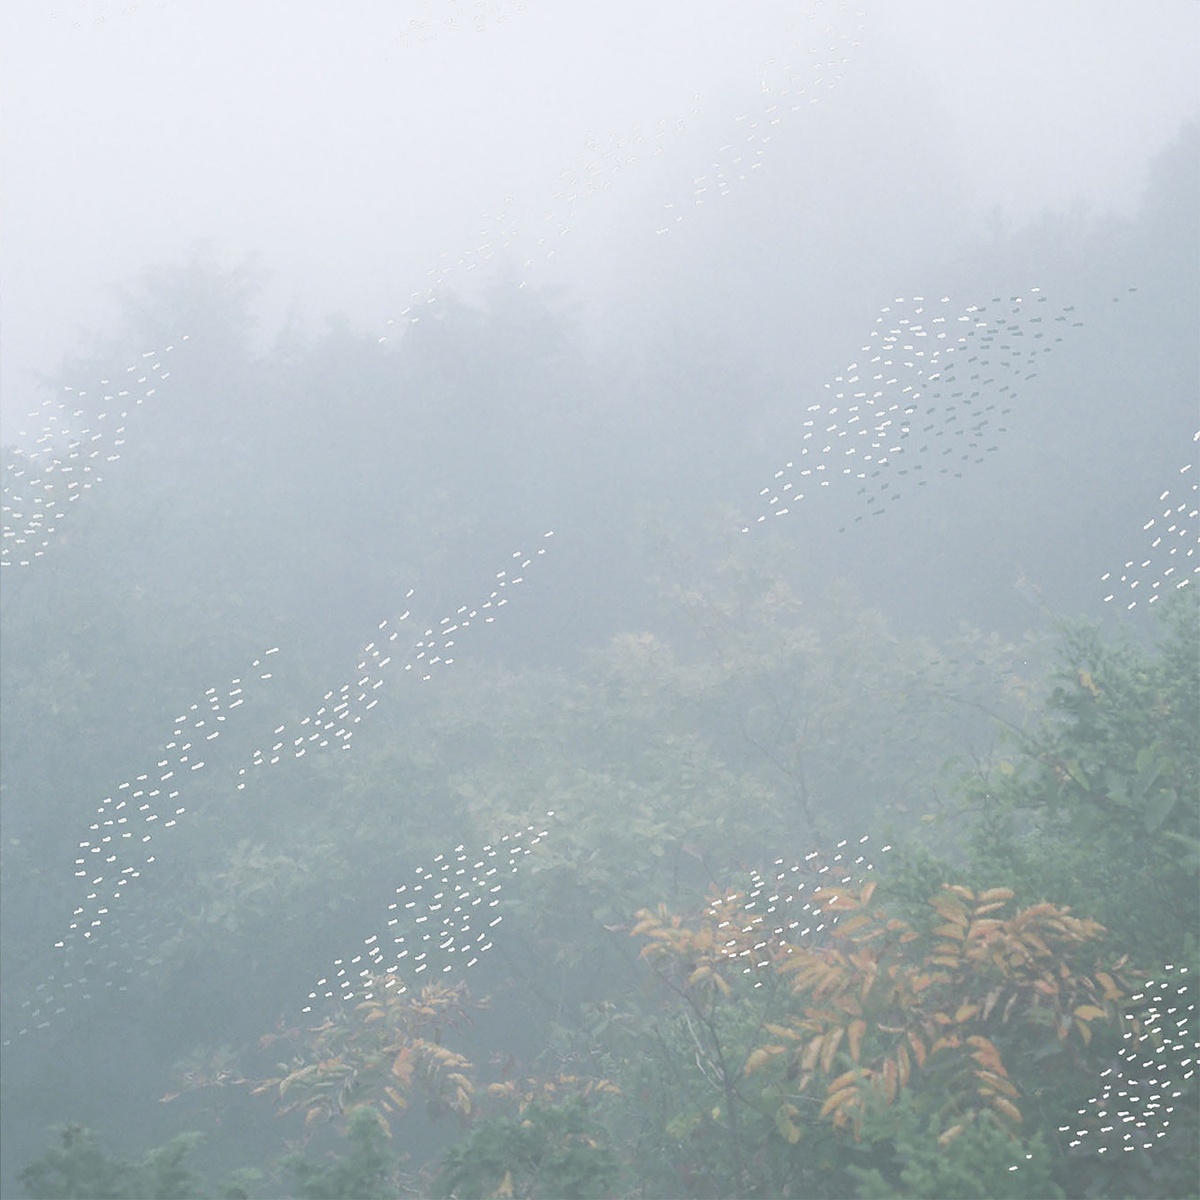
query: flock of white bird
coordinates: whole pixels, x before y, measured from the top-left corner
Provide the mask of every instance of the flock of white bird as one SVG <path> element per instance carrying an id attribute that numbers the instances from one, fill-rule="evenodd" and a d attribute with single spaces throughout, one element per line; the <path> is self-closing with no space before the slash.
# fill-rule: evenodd
<path id="1" fill-rule="evenodd" d="M 820 5 L 796 14 L 769 55 L 762 59 L 753 72 L 759 100 L 729 118 L 718 142 L 686 191 L 658 201 L 653 228 L 657 235 L 669 235 L 699 208 L 729 195 L 761 168 L 781 127 L 837 88 L 864 29 L 864 15 L 840 0 L 829 14 Z M 586 220 L 587 203 L 612 189 L 640 164 L 663 155 L 674 140 L 693 128 L 701 110 L 699 93 L 684 108 L 649 125 L 640 123 L 605 137 L 589 135 L 582 155 L 565 165 L 558 175 L 559 184 L 546 206 L 519 205 L 512 196 L 494 213 L 484 213 L 471 245 L 442 255 L 426 272 L 427 284 L 411 293 L 400 313 L 386 320 L 382 343 L 399 327 L 418 322 L 437 305 L 446 285 L 461 273 L 472 272 L 504 255 L 517 255 L 526 280 L 543 264 L 556 258 L 563 241 Z M 819 17 L 833 22 L 821 25 L 819 45 L 812 45 L 813 22 Z M 422 37 L 434 36 L 437 22 L 424 22 Z"/>
<path id="2" fill-rule="evenodd" d="M 749 869 L 746 889 L 713 899 L 707 909 L 707 915 L 718 920 L 718 928 L 736 928 L 736 934 L 761 934 L 761 940 L 750 947 L 739 946 L 741 938 L 734 935 L 726 945 L 728 961 L 742 960 L 741 973 L 751 978 L 756 989 L 764 985 L 762 973 L 774 965 L 766 951 L 783 943 L 785 953 L 791 952 L 802 939 L 821 935 L 838 923 L 838 914 L 826 912 L 825 906 L 838 896 L 838 889 L 862 887 L 876 867 L 865 848 L 871 835 L 863 835 L 852 844 L 849 838 L 837 842 L 831 857 L 814 848 L 797 863 L 778 858 L 767 876 L 756 868 Z M 891 844 L 880 847 L 880 854 L 891 851 Z"/>
<path id="3" fill-rule="evenodd" d="M 383 929 L 364 938 L 361 951 L 347 959 L 335 959 L 330 975 L 320 978 L 302 1011 L 307 1014 L 319 1000 L 342 1002 L 371 1000 L 379 988 L 405 994 L 409 981 L 418 984 L 455 970 L 472 967 L 493 944 L 493 932 L 504 917 L 497 909 L 506 878 L 517 873 L 522 861 L 550 831 L 531 824 L 469 854 L 463 844 L 433 857 L 431 867 L 417 866 L 412 873 L 416 881 L 398 885 L 382 919 Z M 555 811 L 547 810 L 542 823 L 552 821 Z"/>
<path id="4" fill-rule="evenodd" d="M 1197 538 L 1200 533 L 1200 481 L 1194 477 L 1194 460 L 1180 467 L 1179 474 L 1192 480 L 1189 486 L 1186 479 L 1175 490 L 1165 489 L 1158 498 L 1158 505 L 1166 504 L 1142 525 L 1142 532 L 1151 535 L 1151 541 L 1145 552 L 1146 556 L 1127 561 L 1119 573 L 1107 571 L 1100 580 L 1113 589 L 1103 597 L 1105 603 L 1115 600 L 1119 589 L 1127 611 L 1135 608 L 1141 598 L 1151 605 L 1171 591 L 1181 589 L 1200 576 L 1200 558 L 1197 554 Z M 1193 443 L 1200 442 L 1200 431 L 1193 438 Z"/>
<path id="5" fill-rule="evenodd" d="M 118 460 L 126 438 L 128 421 L 139 406 L 154 396 L 171 373 L 163 367 L 166 357 L 176 349 L 174 343 L 147 351 L 113 378 L 101 378 L 93 389 L 104 409 L 90 418 L 86 412 L 97 407 L 94 397 L 85 409 L 73 406 L 91 395 L 91 391 L 64 385 L 61 396 L 50 396 L 27 417 L 41 425 L 31 451 L 18 450 L 5 460 L 2 487 L 3 530 L 0 539 L 0 568 L 27 567 L 44 555 L 70 506 L 102 480 L 102 467 Z"/>
<path id="6" fill-rule="evenodd" d="M 1069 304 L 1050 316 L 1036 287 L 1026 294 L 954 310 L 949 299 L 899 298 L 882 310 L 858 355 L 825 389 L 830 395 L 806 408 L 795 454 L 760 493 L 763 511 L 754 524 L 788 514 L 809 494 L 841 478 L 854 483 L 872 515 L 933 474 L 957 474 L 995 450 L 1013 399 L 1075 320 Z M 75 863 L 85 893 L 56 948 L 63 961 L 27 1006 L 26 1034 L 64 1012 L 68 992 L 89 996 L 87 972 L 100 962 L 91 951 L 112 911 L 155 859 L 155 838 L 178 825 L 188 812 L 186 792 L 249 690 L 268 680 L 271 649 L 251 664 L 251 673 L 209 690 L 178 719 L 155 767 L 121 784 L 99 807 Z M 427 977 L 473 966 L 492 944 L 504 884 L 550 832 L 554 812 L 471 852 L 463 844 L 436 857 L 396 888 L 370 934 L 317 982 L 302 1010 L 369 997 L 378 986 L 403 990 Z M 118 460 L 132 411 L 159 391 L 174 344 L 146 352 L 118 376 L 95 385 L 104 409 L 84 427 L 87 392 L 67 388 L 33 415 L 43 426 L 34 448 L 5 460 L 1 566 L 28 568 L 45 555 L 71 504 L 101 480 L 101 465 Z M 401 634 L 411 610 L 380 623 L 348 682 L 330 691 L 294 731 L 280 723 L 237 773 L 236 790 L 279 762 L 349 747 L 355 729 L 377 705 L 386 680 L 406 673 L 424 682 L 453 663 L 462 632 L 492 622 L 544 547 L 529 555 L 517 551 L 485 601 L 459 607 L 411 641 Z M 1200 1049 L 1192 1032 L 1193 992 L 1183 970 L 1169 969 L 1134 1000 L 1142 1007 L 1143 1034 L 1130 1042 L 1075 1127 L 1063 1127 L 1076 1147 L 1095 1137 L 1100 1152 L 1148 1147 L 1163 1136 Z M 457 272 L 474 270 L 504 251 L 533 246 L 524 269 L 555 256 L 557 243 L 575 227 L 583 204 L 639 161 L 661 154 L 669 137 L 688 128 L 691 112 L 587 146 L 587 153 L 560 174 L 561 185 L 544 211 L 486 213 L 474 248 L 441 258 L 387 329 L 418 321 Z M 663 203 L 653 228 L 667 235 L 698 207 L 729 194 L 761 165 L 779 125 L 837 86 L 862 26 L 856 15 L 845 34 L 830 28 L 819 48 L 799 40 L 762 64 L 760 106 L 736 115 L 688 194 Z M 841 841 L 829 862 L 776 863 L 767 875 L 752 873 L 747 894 L 753 927 L 797 939 L 823 931 L 822 887 L 814 872 L 842 886 L 862 881 L 872 869 L 863 838 L 854 846 Z M 1144 530 L 1154 536 L 1149 554 L 1104 577 L 1113 600 L 1121 589 L 1150 601 L 1196 577 L 1197 483 L 1182 501 L 1166 489 Z M 519 6 L 475 6 L 467 22 L 478 29 Z M 423 41 L 441 29 L 413 26 L 412 41 Z M 751 976 L 763 965 L 745 951 Z"/>
<path id="7" fill-rule="evenodd" d="M 1068 1136 L 1068 1148 L 1092 1148 L 1099 1154 L 1150 1149 L 1169 1134 L 1178 1103 L 1192 1084 L 1200 1054 L 1200 1033 L 1195 1027 L 1196 991 L 1188 968 L 1167 963 L 1160 978 L 1147 980 L 1141 989 L 1129 997 L 1128 1010 L 1138 1015 L 1141 1029 L 1126 1028 L 1116 1064 L 1102 1072 L 1100 1090 L 1078 1111 L 1080 1126 L 1062 1125 L 1058 1132 Z"/>
<path id="8" fill-rule="evenodd" d="M 1047 302 L 1037 287 L 1028 296 L 994 297 L 990 305 L 971 305 L 954 314 L 949 295 L 930 302 L 923 297 L 899 298 L 882 310 L 858 357 L 825 387 L 832 397 L 806 407 L 798 457 L 776 470 L 773 482 L 760 491 L 766 509 L 755 520 L 786 516 L 808 494 L 830 486 L 838 477 L 853 479 L 873 516 L 901 496 L 904 485 L 925 486 L 923 456 L 938 462 L 937 473 L 961 476 L 963 467 L 999 449 L 984 436 L 993 418 L 1006 418 L 1018 393 L 1015 385 L 1035 379 L 1038 360 L 1064 339 L 1055 324 L 1083 325 L 1070 319 L 1075 306 L 1066 306 L 1047 322 L 1039 306 Z M 1007 427 L 1000 423 L 995 432 L 1003 435 Z"/>
<path id="9" fill-rule="evenodd" d="M 88 972 L 106 956 L 93 948 L 110 917 L 118 910 L 129 888 L 157 859 L 155 837 L 177 826 L 187 812 L 187 788 L 206 770 L 230 715 L 247 701 L 248 691 L 273 678 L 267 660 L 280 650 L 274 646 L 252 662 L 252 674 L 236 677 L 222 690 L 212 687 L 179 718 L 154 768 L 123 783 L 102 802 L 78 849 L 75 877 L 84 880 L 85 896 L 75 909 L 63 937 L 53 944 L 61 963 L 25 1005 L 28 1021 L 19 1034 L 50 1026 L 53 1017 L 65 1012 L 67 991 L 90 999 Z M 379 702 L 382 688 L 390 678 L 410 673 L 422 683 L 455 662 L 455 645 L 469 631 L 491 624 L 507 603 L 510 591 L 524 583 L 525 573 L 547 551 L 545 544 L 532 553 L 513 552 L 509 566 L 497 572 L 491 592 L 474 606 L 461 606 L 415 638 L 396 644 L 412 610 L 407 609 L 394 621 L 382 620 L 355 667 L 354 679 L 324 693 L 321 704 L 290 733 L 285 722 L 274 727 L 269 749 L 255 748 L 248 763 L 238 768 L 235 790 L 245 790 L 253 774 L 287 760 L 296 760 L 333 750 L 348 750 L 355 730 Z M 115 975 L 109 961 L 101 987 L 125 990 L 117 980 L 132 971 L 132 962 Z M 553 531 L 544 532 L 543 541 L 553 537 Z"/>

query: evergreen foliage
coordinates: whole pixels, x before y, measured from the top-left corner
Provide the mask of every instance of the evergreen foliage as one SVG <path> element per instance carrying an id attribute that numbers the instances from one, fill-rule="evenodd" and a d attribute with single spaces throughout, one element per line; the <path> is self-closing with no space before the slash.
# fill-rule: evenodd
<path id="1" fill-rule="evenodd" d="M 163 1146 L 152 1149 L 139 1159 L 130 1161 L 112 1158 L 102 1150 L 94 1132 L 77 1124 L 58 1127 L 59 1142 L 22 1170 L 20 1178 L 32 1200 L 192 1200 L 210 1194 L 184 1160 L 200 1140 L 198 1134 L 180 1134 Z"/>
<path id="2" fill-rule="evenodd" d="M 531 1103 L 519 1117 L 487 1120 L 443 1156 L 434 1195 L 459 1200 L 481 1200 L 486 1197 L 519 1197 L 531 1200 L 597 1200 L 616 1195 L 620 1165 L 602 1126 L 590 1116 L 580 1100 L 559 1106 Z"/>
<path id="3" fill-rule="evenodd" d="M 310 1157 L 298 1154 L 285 1157 L 280 1165 L 295 1178 L 296 1196 L 301 1200 L 385 1200 L 398 1194 L 392 1176 L 395 1164 L 386 1151 L 387 1135 L 378 1114 L 365 1105 L 348 1114 L 346 1136 L 349 1146 L 348 1153 L 332 1156 L 332 1161 L 315 1161 Z"/>

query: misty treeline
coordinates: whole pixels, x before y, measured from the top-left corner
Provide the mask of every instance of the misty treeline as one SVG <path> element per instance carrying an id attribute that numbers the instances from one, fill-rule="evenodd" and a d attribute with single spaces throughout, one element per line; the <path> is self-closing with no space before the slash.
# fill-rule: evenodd
<path id="1" fill-rule="evenodd" d="M 117 342 L 82 350 L 50 383 L 103 377 L 152 348 L 175 343 L 170 382 L 136 412 L 104 482 L 70 508 L 42 557 L 3 578 L 5 1194 L 40 1196 L 1152 1196 L 1194 1194 L 1198 1095 L 1192 1073 L 1200 852 L 1196 588 L 1118 616 L 1098 578 L 1133 556 L 1155 499 L 1195 452 L 1197 129 L 1162 155 L 1137 220 L 1054 219 L 964 247 L 924 273 L 965 303 L 1038 286 L 1087 313 L 1085 327 L 1027 390 L 994 456 L 867 519 L 854 487 L 832 488 L 768 528 L 739 533 L 813 395 L 854 356 L 882 301 L 876 279 L 837 329 L 806 327 L 821 298 L 767 291 L 749 304 L 718 252 L 599 320 L 570 298 L 500 281 L 477 303 L 446 297 L 388 341 L 348 325 L 257 327 L 255 272 L 198 261 L 152 273 L 131 290 Z M 271 688 L 232 720 L 174 829 L 156 830 L 156 858 L 99 923 L 87 967 L 91 1000 L 62 985 L 83 959 L 56 953 L 82 889 L 73 866 L 101 799 L 160 759 L 177 715 L 274 646 Z M 413 869 L 531 826 L 545 834 L 504 880 L 494 940 L 476 964 L 302 1011 L 318 979 L 357 952 Z M 346 751 L 283 761 L 236 790 L 234 768 L 348 679 L 382 622 L 412 610 L 396 654 L 490 591 L 498 570 L 555 535 L 496 621 L 474 629 L 451 665 L 393 677 Z M 1093 1104 L 1130 1040 L 1156 1061 L 1155 1092 Z M 61 1004 L 25 1032 L 42 993 Z M 27 451 L 6 447 L 6 470 L 21 469 Z"/>

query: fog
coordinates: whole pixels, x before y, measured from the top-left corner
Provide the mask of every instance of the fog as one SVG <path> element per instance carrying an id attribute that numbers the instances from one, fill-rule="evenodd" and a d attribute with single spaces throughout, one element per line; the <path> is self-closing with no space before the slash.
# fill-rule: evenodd
<path id="1" fill-rule="evenodd" d="M 661 227 L 662 204 L 689 202 L 688 185 L 708 170 L 721 145 L 746 139 L 746 123 L 776 107 L 775 145 L 796 127 L 824 136 L 826 156 L 806 178 L 809 189 L 845 162 L 871 165 L 862 183 L 882 206 L 925 204 L 930 190 L 961 202 L 944 239 L 992 220 L 1021 224 L 1046 211 L 1133 214 L 1152 158 L 1197 109 L 1195 5 L 1188 3 L 1016 3 L 985 19 L 957 4 L 885 5 L 606 5 L 603 18 L 583 22 L 562 5 L 493 3 L 364 4 L 352 22 L 330 5 L 13 3 L 4 14 L 4 150 L 3 419 L 11 431 L 34 399 L 32 380 L 77 347 L 80 334 L 113 328 L 113 291 L 147 264 L 177 261 L 206 239 L 228 263 L 252 254 L 270 272 L 273 319 L 297 306 L 315 320 L 335 310 L 376 331 L 442 278 L 469 290 L 467 267 L 508 264 L 525 280 L 569 286 L 576 300 L 623 302 L 640 287 L 626 250 L 631 230 Z M 778 101 L 787 81 L 808 88 L 802 113 Z"/>
<path id="2" fill-rule="evenodd" d="M 1194 1175 L 1197 1103 L 1191 1017 L 1158 1031 L 1159 992 L 1192 1013 L 1197 921 L 1196 593 L 1200 406 L 1200 7 L 1188 0 L 1150 2 L 609 4 L 595 11 L 541 3 L 11 3 L 0 14 L 0 436 L 3 442 L 3 1123 L 0 1193 L 228 1195 L 925 1195 L 958 1186 L 939 1149 L 956 1142 L 967 1179 L 1013 1179 L 1016 1194 L 1160 1195 Z M 795 953 L 830 963 L 841 935 L 821 921 L 819 862 L 851 890 L 873 875 L 904 919 L 942 884 L 1072 907 L 1097 956 L 1063 968 L 1060 1013 L 1060 1091 L 1025 1087 L 1059 1049 L 987 1023 L 1007 983 L 978 973 L 934 1016 L 917 992 L 898 1010 L 917 1040 L 949 1013 L 1005 1059 L 991 1109 L 934 1105 L 940 1084 L 885 1084 L 894 1010 L 872 1009 L 846 1043 L 812 1041 L 787 1074 L 752 1031 L 817 1028 L 786 968 L 705 993 L 698 961 L 671 977 L 655 906 L 697 920 L 714 893 L 771 894 L 783 923 L 753 948 L 759 972 Z M 1154 1097 L 1107 1127 L 1097 1079 L 1126 1079 L 1121 1034 L 1158 1045 Z M 109 1166 L 81 1152 L 29 1173 L 65 1123 L 96 1130 Z M 193 1130 L 196 1182 L 169 1181 L 144 1155 Z M 868 1127 L 843 1121 L 838 1075 L 877 1089 Z M 355 1110 L 370 1112 L 388 1140 L 378 1175 L 353 1131 Z M 543 1157 L 521 1160 L 513 1118 L 529 1110 Z"/>

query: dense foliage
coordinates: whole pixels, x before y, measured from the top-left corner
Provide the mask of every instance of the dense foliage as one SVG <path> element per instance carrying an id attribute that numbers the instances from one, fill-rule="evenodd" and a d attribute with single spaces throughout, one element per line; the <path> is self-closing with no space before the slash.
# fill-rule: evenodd
<path id="1" fill-rule="evenodd" d="M 1091 581 L 1067 552 L 1126 553 L 1115 523 L 1140 503 L 1121 456 L 1177 469 L 1177 408 L 1188 387 L 1147 387 L 1141 440 L 1123 444 L 1102 421 L 1082 429 L 1110 369 L 1081 355 L 1055 381 L 1062 404 L 1013 434 L 1011 473 L 963 483 L 931 520 L 867 523 L 856 493 L 818 494 L 811 523 L 744 538 L 729 498 L 755 495 L 765 438 L 741 418 L 751 392 L 766 421 L 796 419 L 763 369 L 691 331 L 596 349 L 554 298 L 502 285 L 479 308 L 452 302 L 388 347 L 340 325 L 253 348 L 248 276 L 195 266 L 151 278 L 121 345 L 71 369 L 87 372 L 188 327 L 163 404 L 146 408 L 119 464 L 3 598 L 4 993 L 6 1169 L 28 1196 L 966 1197 L 1195 1195 L 1200 1109 L 1193 1064 L 1200 919 L 1200 624 L 1194 587 L 1107 625 L 1054 617 L 1037 587 L 1083 610 Z M 82 961 L 48 953 L 83 896 L 73 864 L 102 798 L 152 769 L 181 714 L 274 644 L 273 679 L 224 730 L 225 764 L 197 777 L 174 829 L 155 829 L 156 862 L 99 926 Z M 325 703 L 387 618 L 410 608 L 414 638 L 473 601 L 546 522 L 561 526 L 515 601 L 433 681 L 384 689 L 349 752 L 282 761 L 239 790 L 237 768 Z M 417 972 L 374 970 L 365 938 L 382 935 L 413 871 L 529 829 L 545 832 L 476 897 L 496 910 L 494 942 L 468 972 L 440 945 Z M 1158 1065 L 1142 1146 L 1125 1151 L 1095 1098 L 1131 1046 Z M 1142 326 L 1167 343 L 1191 334 L 1190 314 L 1165 303 Z M 332 966 L 359 982 L 345 998 L 305 1003 Z M 1088 471 L 1040 471 L 1057 441 L 1068 436 Z M 1058 269 L 1089 289 L 1102 238 Z M 1041 262 L 1055 230 L 992 251 Z M 1024 546 L 1047 510 L 1064 514 L 1027 561 Z M 1126 229 L 1122 254 L 1157 236 L 1145 222 Z M 54 999 L 26 1036 L 20 1030 L 44 994 Z"/>
<path id="2" fill-rule="evenodd" d="M 554 673 L 486 673 L 432 729 L 447 741 L 468 721 L 480 741 L 506 747 L 497 764 L 473 761 L 441 785 L 473 814 L 486 795 L 503 819 L 511 791 L 537 788 L 536 772 L 513 772 L 521 738 L 538 745 L 543 787 L 564 812 L 512 894 L 513 958 L 488 976 L 495 1009 L 525 1008 L 549 1041 L 518 1025 L 481 1032 L 468 1018 L 487 1018 L 461 982 L 399 992 L 380 979 L 375 996 L 306 1025 L 281 1026 L 240 1050 L 181 1063 L 174 1096 L 273 1095 L 280 1120 L 301 1113 L 313 1149 L 277 1157 L 297 1196 L 370 1196 L 432 1191 L 445 1196 L 754 1195 L 1074 1195 L 1097 1181 L 1095 1153 L 1066 1152 L 1064 1135 L 1125 1033 L 1147 1038 L 1130 995 L 1166 960 L 1194 969 L 1195 862 L 1196 605 L 1182 596 L 1165 614 L 1157 647 L 1108 643 L 1086 627 L 1063 631 L 1060 667 L 1040 707 L 1014 700 L 1013 717 L 1033 715 L 993 760 L 942 796 L 933 827 L 920 821 L 867 882 L 831 883 L 814 861 L 773 907 L 727 884 L 704 901 L 705 875 L 729 876 L 753 849 L 729 822 L 733 795 L 778 805 L 788 772 L 764 777 L 759 764 L 814 763 L 806 777 L 820 779 L 821 745 L 790 742 L 806 722 L 781 723 L 739 743 L 724 716 L 731 687 L 748 697 L 801 687 L 818 727 L 823 704 L 836 704 L 838 639 L 811 637 L 778 579 L 765 588 L 767 620 L 743 619 L 739 637 L 764 641 L 760 658 L 743 645 L 712 684 L 704 658 L 648 637 L 619 637 L 569 693 Z M 30 1195 L 193 1195 L 198 1185 L 182 1164 L 187 1137 L 130 1164 L 104 1158 L 87 1132 L 72 1128 L 24 1173 Z M 1196 1088 L 1184 1081 L 1172 1136 L 1118 1176 L 1132 1190 L 1185 1179 L 1195 1136 Z M 453 1118 L 464 1132 L 424 1164 L 404 1132 L 419 1096 L 425 1121 Z M 843 622 L 856 621 L 855 650 L 903 678 L 904 656 L 839 597 Z M 943 860 L 913 841 L 916 831 L 961 824 L 963 849 Z M 910 742 L 896 758 L 926 772 L 931 803 L 939 765 Z M 257 861 L 250 874 L 262 882 L 295 870 L 285 856 Z M 275 910 L 239 911 L 249 933 Z M 553 766 L 553 747 L 569 748 L 577 767 Z M 246 1175 L 222 1195 L 258 1193 Z M 605 750 L 613 737 L 629 748 L 618 764 Z M 539 1068 L 522 1079 L 518 1060 L 536 1053 Z M 540 982 L 525 971 L 536 962 L 555 964 Z M 1113 864 L 1104 876 L 1081 871 L 1081 863 Z M 769 657 L 773 637 L 795 661 Z M 1141 869 L 1130 871 L 1132 825 Z M 508 706 L 490 703 L 502 686 Z"/>

